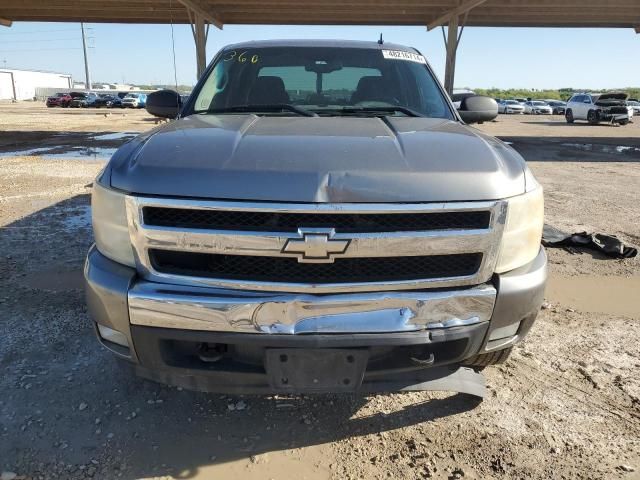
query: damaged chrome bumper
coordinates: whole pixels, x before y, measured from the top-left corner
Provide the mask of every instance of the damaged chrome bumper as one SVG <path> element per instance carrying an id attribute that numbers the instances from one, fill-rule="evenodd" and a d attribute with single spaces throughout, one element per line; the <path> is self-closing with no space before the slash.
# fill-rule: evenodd
<path id="1" fill-rule="evenodd" d="M 496 297 L 496 289 L 490 285 L 457 290 L 403 293 L 399 292 L 364 293 L 329 295 L 271 294 L 164 285 L 141 281 L 128 292 L 129 316 L 132 325 L 206 331 L 264 334 L 365 333 L 403 332 L 471 325 L 489 321 Z"/>

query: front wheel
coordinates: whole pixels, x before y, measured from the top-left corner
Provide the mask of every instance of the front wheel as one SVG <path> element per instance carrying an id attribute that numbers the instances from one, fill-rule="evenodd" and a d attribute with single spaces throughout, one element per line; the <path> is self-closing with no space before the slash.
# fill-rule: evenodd
<path id="1" fill-rule="evenodd" d="M 567 110 L 565 114 L 565 118 L 567 123 L 571 124 L 575 121 L 572 110 Z"/>
<path id="2" fill-rule="evenodd" d="M 599 122 L 599 117 L 598 112 L 594 110 L 590 110 L 587 115 L 587 120 L 590 125 L 597 125 Z"/>
<path id="3" fill-rule="evenodd" d="M 624 126 L 628 124 L 629 122 L 629 120 L 620 120 L 619 123 L 621 126 Z"/>

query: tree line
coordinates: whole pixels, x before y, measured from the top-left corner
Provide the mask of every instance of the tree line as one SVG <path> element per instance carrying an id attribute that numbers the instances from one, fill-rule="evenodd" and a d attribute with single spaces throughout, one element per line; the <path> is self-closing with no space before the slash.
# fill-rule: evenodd
<path id="1" fill-rule="evenodd" d="M 640 88 L 636 87 L 631 88 L 611 89 L 571 88 L 551 89 L 538 90 L 536 89 L 501 89 L 497 88 L 481 89 L 473 89 L 477 94 L 489 96 L 495 98 L 507 99 L 512 98 L 551 99 L 567 101 L 575 92 L 626 92 L 631 98 L 640 99 Z"/>

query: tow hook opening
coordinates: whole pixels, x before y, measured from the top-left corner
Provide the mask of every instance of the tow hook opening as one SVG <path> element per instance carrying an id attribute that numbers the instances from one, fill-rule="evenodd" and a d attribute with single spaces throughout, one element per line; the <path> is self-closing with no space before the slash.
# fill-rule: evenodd
<path id="1" fill-rule="evenodd" d="M 215 343 L 199 343 L 197 350 L 199 359 L 204 362 L 211 363 L 219 362 L 227 351 L 227 344 Z"/>

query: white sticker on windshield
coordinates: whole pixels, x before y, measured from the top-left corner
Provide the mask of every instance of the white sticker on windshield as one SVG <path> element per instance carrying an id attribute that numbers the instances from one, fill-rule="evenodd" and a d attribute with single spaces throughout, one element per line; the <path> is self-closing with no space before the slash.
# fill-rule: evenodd
<path id="1" fill-rule="evenodd" d="M 405 51 L 387 50 L 382 50 L 383 58 L 388 59 L 409 61 L 424 64 L 426 64 L 426 59 L 421 55 L 414 53 Z"/>

